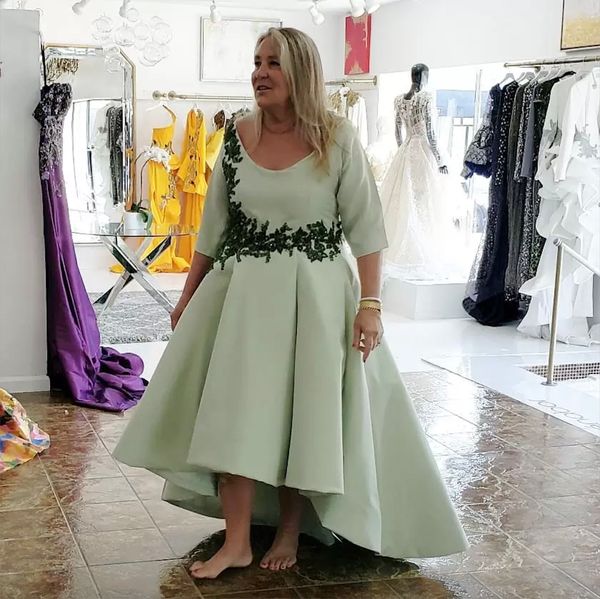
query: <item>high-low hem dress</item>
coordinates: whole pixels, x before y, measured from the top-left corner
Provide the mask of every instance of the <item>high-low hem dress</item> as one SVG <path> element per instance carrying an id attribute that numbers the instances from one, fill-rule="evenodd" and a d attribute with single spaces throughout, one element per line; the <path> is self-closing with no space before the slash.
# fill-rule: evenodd
<path id="1" fill-rule="evenodd" d="M 345 244 L 358 257 L 383 250 L 387 246 L 379 196 L 362 147 L 350 123 L 343 121 L 338 128 L 327 171 L 318 168 L 311 156 L 282 171 L 267 170 L 254 163 L 246 152 L 233 125 L 226 133 L 224 149 L 211 179 L 197 251 L 214 259 L 214 265 L 187 305 L 144 396 L 113 454 L 119 461 L 154 472 L 166 480 L 162 498 L 174 505 L 212 517 L 222 517 L 217 484 L 219 473 L 237 474 L 258 481 L 253 522 L 276 526 L 279 514 L 277 486 L 296 488 L 309 499 L 302 531 L 328 544 L 338 536 L 380 554 L 396 558 L 440 556 L 464 551 L 466 540 L 386 341 L 363 363 L 361 354 L 352 348 L 353 328 L 359 292 L 355 266 Z"/>

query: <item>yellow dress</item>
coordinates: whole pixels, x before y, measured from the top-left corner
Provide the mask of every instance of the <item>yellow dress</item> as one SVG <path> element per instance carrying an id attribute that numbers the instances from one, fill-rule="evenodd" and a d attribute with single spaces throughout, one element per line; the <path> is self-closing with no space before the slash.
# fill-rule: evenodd
<path id="1" fill-rule="evenodd" d="M 225 129 L 221 128 L 207 136 L 205 121 L 201 111 L 193 110 L 188 114 L 184 147 L 183 160 L 177 174 L 178 186 L 183 193 L 183 205 L 180 225 L 196 232 L 199 230 L 202 219 L 205 198 L 211 173 L 214 168 L 223 143 Z M 184 258 L 191 264 L 195 250 L 197 239 L 197 234 L 179 238 L 177 254 Z"/>
<path id="2" fill-rule="evenodd" d="M 172 117 L 172 123 L 168 126 L 153 129 L 152 144 L 168 151 L 170 155 L 170 170 L 166 169 L 162 164 L 152 161 L 148 165 L 148 175 L 150 208 L 153 218 L 152 229 L 153 233 L 168 233 L 169 228 L 180 223 L 181 207 L 177 194 L 176 174 L 180 166 L 180 158 L 173 152 L 173 141 L 175 130 L 176 116 L 172 111 L 165 107 Z M 178 254 L 175 237 L 172 244 L 150 267 L 151 272 L 184 272 L 189 270 L 190 262 Z M 158 239 L 152 246 L 150 252 L 162 239 Z"/>
<path id="3" fill-rule="evenodd" d="M 183 193 L 182 208 L 180 222 L 181 226 L 194 232 L 195 234 L 179 238 L 177 246 L 177 254 L 191 264 L 196 245 L 197 233 L 199 229 L 207 190 L 206 167 L 207 136 L 204 116 L 200 110 L 194 109 L 188 113 L 184 141 L 183 158 L 177 173 L 177 186 Z"/>

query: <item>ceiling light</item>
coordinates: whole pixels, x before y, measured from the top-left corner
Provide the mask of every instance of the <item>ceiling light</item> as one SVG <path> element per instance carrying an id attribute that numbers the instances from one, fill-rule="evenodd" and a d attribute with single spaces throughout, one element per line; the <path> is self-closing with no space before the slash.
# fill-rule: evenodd
<path id="1" fill-rule="evenodd" d="M 350 0 L 351 12 L 352 17 L 357 18 L 361 17 L 365 12 L 365 6 L 363 0 Z"/>
<path id="2" fill-rule="evenodd" d="M 79 1 L 72 5 L 72 11 L 77 15 L 81 15 L 83 11 L 87 4 L 89 4 L 90 0 L 79 0 Z"/>
<path id="3" fill-rule="evenodd" d="M 123 0 L 122 4 L 119 11 L 119 15 L 123 18 L 125 19 L 127 16 L 127 12 L 129 8 L 129 5 L 131 0 Z"/>
<path id="4" fill-rule="evenodd" d="M 210 8 L 210 19 L 212 23 L 217 23 L 221 21 L 221 15 L 216 5 L 216 1 L 212 0 Z"/>
<path id="5" fill-rule="evenodd" d="M 325 16 L 319 11 L 318 4 L 319 0 L 313 0 L 312 6 L 309 10 L 314 24 L 318 26 L 322 24 L 325 20 Z"/>
<path id="6" fill-rule="evenodd" d="M 366 10 L 368 14 L 371 14 L 378 10 L 381 6 L 380 2 L 376 0 L 366 0 Z"/>

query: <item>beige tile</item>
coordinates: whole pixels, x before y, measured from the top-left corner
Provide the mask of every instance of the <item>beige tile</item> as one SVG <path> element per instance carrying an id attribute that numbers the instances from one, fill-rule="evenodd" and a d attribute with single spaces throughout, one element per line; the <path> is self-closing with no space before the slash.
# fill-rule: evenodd
<path id="1" fill-rule="evenodd" d="M 472 454 L 482 452 L 503 451 L 509 449 L 511 446 L 494 435 L 487 431 L 476 431 L 468 433 L 453 433 L 449 434 L 433 435 L 433 438 L 458 454 Z"/>
<path id="2" fill-rule="evenodd" d="M 91 566 L 163 560 L 168 560 L 176 558 L 171 549 L 158 530 L 152 529 L 119 531 L 88 534 L 77 534 L 76 537 L 87 563 Z"/>
<path id="3" fill-rule="evenodd" d="M 558 567 L 565 572 L 579 583 L 588 589 L 596 593 L 600 593 L 600 559 L 596 558 L 594 560 L 574 562 L 574 563 L 557 564 Z"/>
<path id="4" fill-rule="evenodd" d="M 131 477 L 129 481 L 138 497 L 142 500 L 160 500 L 162 495 L 163 488 L 165 483 L 164 479 L 153 474 Z"/>
<path id="5" fill-rule="evenodd" d="M 225 528 L 224 522 L 207 518 L 207 522 L 190 525 L 168 526 L 160 528 L 161 533 L 168 543 L 176 556 L 183 557 L 195 550 L 198 545 L 211 536 Z"/>
<path id="6" fill-rule="evenodd" d="M 555 563 L 573 562 L 589 560 L 600 558 L 600 539 L 580 526 L 527 531 L 512 533 L 515 538 L 548 562 Z"/>
<path id="7" fill-rule="evenodd" d="M 159 528 L 169 526 L 183 526 L 188 525 L 192 526 L 201 525 L 212 521 L 221 523 L 222 521 L 209 518 L 173 505 L 165 501 L 155 499 L 143 501 L 143 504 L 156 524 Z"/>
<path id="8" fill-rule="evenodd" d="M 490 570 L 525 567 L 533 567 L 543 562 L 537 556 L 507 535 L 499 532 L 495 534 L 486 534 L 468 535 L 470 546 L 464 553 L 446 557 L 423 560 L 423 574 L 430 575 L 464 573 L 472 573 L 486 570 Z"/>
<path id="9" fill-rule="evenodd" d="M 582 445 L 573 445 L 558 448 L 550 447 L 532 450 L 531 454 L 537 458 L 556 468 L 567 470 L 590 467 L 600 468 L 600 453 L 597 453 L 591 449 Z"/>
<path id="10" fill-rule="evenodd" d="M 390 586 L 384 582 L 367 582 L 360 583 L 337 585 L 332 585 L 309 587 L 303 587 L 296 589 L 302 599 L 385 599 L 396 598 L 397 596 Z M 448 597 L 448 595 L 440 595 L 440 597 Z"/>
<path id="11" fill-rule="evenodd" d="M 25 507 L 32 509 L 53 507 L 56 503 L 56 498 L 50 484 L 47 480 L 32 486 L 28 485 L 14 485 L 0 486 L 0 512 L 7 511 L 21 510 Z"/>
<path id="12" fill-rule="evenodd" d="M 7 471 L 0 473 L 0 486 L 30 486 L 43 484 L 47 483 L 47 476 L 41 461 L 38 456 L 28 462 Z"/>
<path id="13" fill-rule="evenodd" d="M 421 419 L 422 426 L 427 434 L 435 438 L 438 435 L 442 435 L 454 433 L 463 433 L 474 432 L 477 430 L 476 426 L 460 417 L 450 414 L 446 416 L 435 416 L 430 419 Z"/>
<path id="14" fill-rule="evenodd" d="M 581 496 L 569 496 L 542 500 L 542 504 L 546 507 L 562 515 L 566 521 L 566 525 L 591 525 L 600 524 L 600 495 L 583 495 Z"/>
<path id="15" fill-rule="evenodd" d="M 546 468 L 534 470 L 526 468 L 519 470 L 515 470 L 502 474 L 501 478 L 527 495 L 539 500 L 551 498 L 592 493 L 592 491 L 587 489 L 584 483 L 568 475 L 562 471 L 547 467 Z"/>
<path id="16" fill-rule="evenodd" d="M 386 582 L 396 593 L 399 598 L 404 599 L 454 599 L 458 598 L 481 599 L 498 599 L 471 575 L 457 575 L 435 576 L 430 577 L 415 575 Z"/>
<path id="17" fill-rule="evenodd" d="M 131 563 L 101 566 L 95 566 L 91 568 L 92 574 L 97 584 L 103 599 L 199 599 L 200 595 L 192 581 L 180 564 L 176 561 L 152 561 L 154 562 Z"/>
<path id="18" fill-rule="evenodd" d="M 18 539 L 35 538 L 40 536 L 55 535 L 69 535 L 70 531 L 66 521 L 57 503 L 55 501 L 53 505 L 45 508 L 18 510 L 12 511 L 0 516 L 0 540 Z"/>
<path id="19" fill-rule="evenodd" d="M 595 595 L 591 593 L 556 569 L 546 565 L 541 565 L 535 568 L 517 568 L 495 571 L 480 572 L 474 575 L 482 583 L 501 598 L 520 599 L 596 599 Z"/>
<path id="20" fill-rule="evenodd" d="M 450 477 L 445 480 L 451 499 L 456 503 L 468 504 L 487 503 L 496 503 L 504 501 L 521 501 L 527 499 L 527 496 L 515 487 L 500 479 L 490 474 L 487 474 L 478 479 L 464 479 L 460 477 Z"/>
<path id="21" fill-rule="evenodd" d="M 109 456 L 88 456 L 83 458 L 79 456 L 64 457 L 48 459 L 44 461 L 44 466 L 52 482 L 57 481 L 73 479 L 77 480 L 84 479 L 107 478 L 114 478 L 121 477 L 122 473 L 113 459 Z"/>
<path id="22" fill-rule="evenodd" d="M 497 527 L 505 532 L 567 526 L 571 524 L 566 518 L 532 499 L 527 499 L 522 501 L 502 502 L 470 505 L 465 508 L 467 517 L 472 512 L 471 518 L 486 523 L 490 526 Z"/>
<path id="23" fill-rule="evenodd" d="M 140 502 L 136 501 L 92 504 L 86 503 L 78 503 L 67 506 L 63 508 L 73 532 L 81 534 L 154 528 L 154 523 Z"/>
<path id="24" fill-rule="evenodd" d="M 73 505 L 79 503 L 107 503 L 129 501 L 134 501 L 138 499 L 125 477 L 119 477 L 117 478 L 85 479 L 66 479 L 54 482 L 54 487 L 61 503 L 65 506 Z"/>
<path id="25" fill-rule="evenodd" d="M 0 572 L 6 574 L 41 571 L 57 569 L 76 568 L 84 565 L 80 553 L 72 536 L 66 535 L 51 535 L 20 540 L 16 542 L 12 540 L 6 541 L 0 541 Z"/>
<path id="26" fill-rule="evenodd" d="M 10 599 L 99 599 L 88 569 L 81 567 L 63 570 L 37 571 L 25 573 L 0 575 L 0 596 Z"/>

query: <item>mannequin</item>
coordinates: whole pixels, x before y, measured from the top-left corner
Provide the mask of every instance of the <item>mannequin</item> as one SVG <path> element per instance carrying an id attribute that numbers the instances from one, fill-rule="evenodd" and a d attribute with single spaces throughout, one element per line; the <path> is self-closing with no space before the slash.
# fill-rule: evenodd
<path id="1" fill-rule="evenodd" d="M 381 190 L 381 196 L 389 247 L 384 253 L 386 272 L 409 280 L 444 280 L 459 275 L 462 268 L 461 249 L 454 217 L 462 192 L 452 182 L 448 174 L 447 164 L 439 152 L 433 125 L 433 96 L 425 90 L 429 77 L 429 68 L 423 64 L 417 64 L 411 69 L 412 85 L 409 91 L 395 99 L 395 133 L 398 149 L 384 179 Z"/>
<path id="2" fill-rule="evenodd" d="M 404 99 L 409 100 L 417 93 L 426 90 L 429 79 L 429 69 L 427 65 L 419 63 L 412 67 L 411 72 L 412 85 L 407 94 L 405 94 Z M 428 138 L 434 154 L 437 152 L 437 143 L 432 126 L 431 120 L 428 120 L 427 127 Z M 396 128 L 396 138 L 399 146 L 402 145 L 402 133 L 401 124 L 397 119 Z M 442 165 L 438 168 L 441 174 L 448 174 L 448 169 L 446 165 Z"/>

